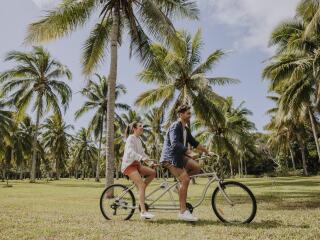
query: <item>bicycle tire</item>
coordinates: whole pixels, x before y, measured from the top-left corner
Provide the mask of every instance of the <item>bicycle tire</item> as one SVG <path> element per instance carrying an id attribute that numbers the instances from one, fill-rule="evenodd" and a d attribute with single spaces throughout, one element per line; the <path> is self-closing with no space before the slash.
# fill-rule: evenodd
<path id="1" fill-rule="evenodd" d="M 100 199 L 100 210 L 105 219 L 110 220 L 112 220 L 112 218 L 106 214 L 106 212 L 104 208 L 103 203 L 105 199 L 105 197 L 104 197 L 107 191 L 108 191 L 112 188 L 119 187 L 123 189 L 123 190 L 127 190 L 128 188 L 127 186 L 120 184 L 113 184 L 105 189 L 102 193 Z M 132 201 L 132 206 L 135 206 L 136 203 L 134 195 L 132 191 L 130 190 L 128 190 L 128 193 Z M 129 220 L 132 216 L 134 214 L 135 208 L 133 208 L 123 220 Z"/>
<path id="2" fill-rule="evenodd" d="M 227 186 L 232 186 L 232 185 L 240 188 L 246 192 L 250 198 L 252 202 L 252 209 L 250 215 L 244 220 L 240 222 L 235 222 L 225 219 L 217 208 L 216 198 L 217 198 L 219 191 L 220 193 L 220 188 L 218 187 L 213 191 L 211 202 L 213 210 L 215 214 L 219 219 L 221 221 L 225 223 L 233 223 L 231 224 L 238 223 L 243 223 L 241 224 L 249 223 L 255 218 L 257 210 L 257 205 L 256 200 L 254 195 L 249 188 L 245 185 L 241 183 L 234 181 L 229 181 L 221 184 L 222 189 L 225 189 L 229 187 Z"/>

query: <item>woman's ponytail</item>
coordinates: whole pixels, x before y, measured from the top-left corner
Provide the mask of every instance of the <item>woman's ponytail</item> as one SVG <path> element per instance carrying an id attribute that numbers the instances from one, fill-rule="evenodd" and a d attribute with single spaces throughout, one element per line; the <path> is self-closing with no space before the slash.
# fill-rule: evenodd
<path id="1" fill-rule="evenodd" d="M 125 137 L 128 138 L 130 134 L 133 134 L 133 129 L 137 127 L 138 122 L 136 121 L 135 121 L 131 123 L 126 127 L 125 133 Z"/>

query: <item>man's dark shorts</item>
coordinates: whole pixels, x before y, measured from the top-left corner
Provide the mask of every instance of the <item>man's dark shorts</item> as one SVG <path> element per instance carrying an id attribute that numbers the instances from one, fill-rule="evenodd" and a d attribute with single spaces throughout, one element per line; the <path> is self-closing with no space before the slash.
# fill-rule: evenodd
<path id="1" fill-rule="evenodd" d="M 161 162 L 161 166 L 169 170 L 175 177 L 179 177 L 180 176 L 176 176 L 175 172 L 177 171 L 173 171 L 171 170 L 176 168 L 183 169 L 184 169 L 188 161 L 188 157 L 183 157 L 183 160 L 178 163 L 180 164 L 176 164 L 174 163 L 169 161 L 165 161 Z"/>

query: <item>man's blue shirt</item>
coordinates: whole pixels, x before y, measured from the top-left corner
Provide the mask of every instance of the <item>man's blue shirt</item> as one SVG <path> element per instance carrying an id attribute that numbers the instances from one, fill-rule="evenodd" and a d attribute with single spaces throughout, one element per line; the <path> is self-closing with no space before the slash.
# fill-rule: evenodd
<path id="1" fill-rule="evenodd" d="M 171 162 L 174 165 L 179 168 L 183 168 L 183 157 L 185 153 L 188 149 L 183 143 L 183 126 L 181 122 L 182 121 L 177 121 L 173 123 L 172 123 L 167 132 L 165 138 L 161 155 L 160 162 L 167 161 Z M 195 148 L 199 145 L 199 142 L 195 140 L 191 133 L 189 128 L 187 127 L 186 126 L 187 136 L 186 141 L 186 145 L 189 144 Z"/>

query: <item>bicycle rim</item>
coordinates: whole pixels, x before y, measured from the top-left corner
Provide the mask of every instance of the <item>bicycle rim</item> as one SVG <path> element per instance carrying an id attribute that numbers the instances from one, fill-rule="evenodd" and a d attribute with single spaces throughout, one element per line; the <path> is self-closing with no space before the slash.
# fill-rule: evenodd
<path id="1" fill-rule="evenodd" d="M 105 189 L 102 194 L 100 200 L 100 209 L 104 217 L 108 220 L 129 220 L 133 214 L 135 210 L 135 198 L 131 190 L 128 190 L 126 186 L 118 184 L 114 184 Z"/>
<path id="2" fill-rule="evenodd" d="M 226 182 L 220 185 L 223 190 L 222 192 L 218 186 L 215 190 L 212 196 L 212 206 L 215 213 L 219 219 L 223 222 L 235 224 L 246 223 L 250 223 L 255 216 L 257 207 L 255 198 L 249 188 L 242 184 L 237 182 Z"/>

